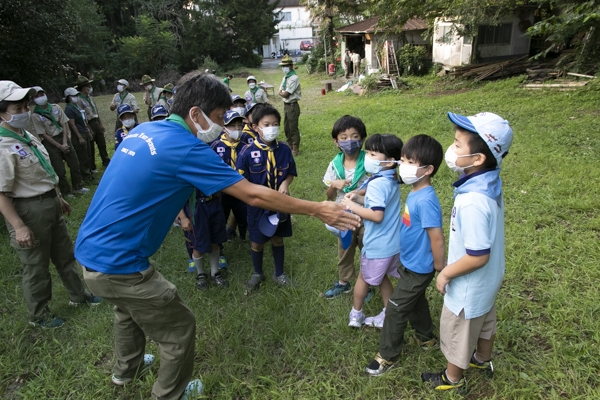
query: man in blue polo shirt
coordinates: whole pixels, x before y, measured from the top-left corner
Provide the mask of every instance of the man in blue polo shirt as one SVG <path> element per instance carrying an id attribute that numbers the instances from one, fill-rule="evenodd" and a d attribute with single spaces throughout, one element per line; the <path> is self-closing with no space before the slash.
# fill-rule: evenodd
<path id="1" fill-rule="evenodd" d="M 316 203 L 292 198 L 262 186 L 251 184 L 229 166 L 207 145 L 221 133 L 224 113 L 232 104 L 227 88 L 211 74 L 192 72 L 178 81 L 176 97 L 171 110 L 172 114 L 167 120 L 138 126 L 124 139 L 101 180 L 79 232 L 75 248 L 76 257 L 84 268 L 84 279 L 93 292 L 115 305 L 114 327 L 116 362 L 112 379 L 115 385 L 130 383 L 143 362 L 146 335 L 160 346 L 161 366 L 152 391 L 152 399 L 179 399 L 190 382 L 195 389 L 202 386 L 198 381 L 190 381 L 193 369 L 196 318 L 177 293 L 177 289 L 149 264 L 149 258 L 161 245 L 176 215 L 196 188 L 209 196 L 220 191 L 241 199 L 251 205 L 283 212 L 313 215 L 341 229 L 358 227 L 358 219 L 331 202 Z"/>

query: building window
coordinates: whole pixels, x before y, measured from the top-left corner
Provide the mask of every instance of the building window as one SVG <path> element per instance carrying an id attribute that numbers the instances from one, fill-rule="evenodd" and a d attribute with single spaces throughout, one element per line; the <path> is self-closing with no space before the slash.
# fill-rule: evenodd
<path id="1" fill-rule="evenodd" d="M 463 37 L 463 44 L 466 45 L 471 45 L 472 43 L 472 36 L 468 35 Z"/>
<path id="2" fill-rule="evenodd" d="M 512 24 L 502 24 L 497 26 L 485 25 L 480 25 L 478 29 L 478 38 L 479 44 L 486 45 L 495 45 L 510 44 L 511 42 Z"/>
<path id="3" fill-rule="evenodd" d="M 451 44 L 452 42 L 453 35 L 452 30 L 452 26 L 450 25 L 446 25 L 448 26 L 442 26 L 441 29 L 441 35 L 439 41 L 444 44 Z"/>
<path id="4" fill-rule="evenodd" d="M 292 20 L 291 16 L 291 12 L 281 12 L 277 14 L 277 19 L 281 21 L 279 22 L 288 22 Z"/>

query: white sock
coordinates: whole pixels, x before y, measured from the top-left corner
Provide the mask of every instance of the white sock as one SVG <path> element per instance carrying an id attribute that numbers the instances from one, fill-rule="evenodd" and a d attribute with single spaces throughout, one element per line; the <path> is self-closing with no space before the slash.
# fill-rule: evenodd
<path id="1" fill-rule="evenodd" d="M 211 270 L 211 276 L 215 276 L 218 271 L 219 255 L 219 249 L 216 250 L 210 253 L 209 257 L 209 261 Z"/>
<path id="2" fill-rule="evenodd" d="M 204 256 L 200 256 L 199 258 L 193 257 L 192 258 L 198 274 L 200 274 L 204 273 L 204 272 L 203 266 Z"/>
<path id="3" fill-rule="evenodd" d="M 362 307 L 360 311 L 359 309 L 358 311 L 354 309 L 354 306 L 352 309 L 352 313 L 357 314 L 362 313 Z"/>

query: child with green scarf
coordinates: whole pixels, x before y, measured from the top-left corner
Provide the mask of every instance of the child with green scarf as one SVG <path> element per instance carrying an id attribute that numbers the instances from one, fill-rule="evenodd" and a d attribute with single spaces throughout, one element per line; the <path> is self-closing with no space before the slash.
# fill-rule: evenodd
<path id="1" fill-rule="evenodd" d="M 367 135 L 365 124 L 359 118 L 348 115 L 344 115 L 335 122 L 332 131 L 333 143 L 341 150 L 330 163 L 324 176 L 323 182 L 327 185 L 327 198 L 331 201 L 340 202 L 347 193 L 357 190 L 362 182 L 367 179 L 364 164 L 365 153 L 362 149 L 362 144 Z M 350 246 L 344 251 L 340 238 L 338 241 L 338 271 L 339 279 L 325 294 L 326 298 L 331 299 L 343 293 L 348 293 L 353 289 L 350 282 L 356 280 L 356 274 L 354 264 L 354 259 L 356 248 L 362 249 L 362 238 L 365 227 L 361 226 L 352 232 L 353 237 Z"/>

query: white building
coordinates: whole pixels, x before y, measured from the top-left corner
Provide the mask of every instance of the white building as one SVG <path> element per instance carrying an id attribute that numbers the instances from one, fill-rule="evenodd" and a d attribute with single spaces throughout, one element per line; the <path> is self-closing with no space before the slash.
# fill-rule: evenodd
<path id="1" fill-rule="evenodd" d="M 296 50 L 300 50 L 300 43 L 303 41 L 310 41 L 314 43 L 313 36 L 313 28 L 309 11 L 307 8 L 300 4 L 300 0 L 280 0 L 275 10 L 276 14 L 275 18 L 282 20 L 276 27 L 278 31 L 270 40 L 269 44 L 263 45 L 263 57 L 269 57 L 271 53 L 278 53 L 283 50 L 288 50 L 292 52 Z"/>
<path id="2" fill-rule="evenodd" d="M 471 37 L 463 37 L 451 32 L 452 22 L 436 20 L 433 41 L 433 62 L 443 64 L 447 66 L 458 66 L 471 63 L 473 60 L 477 62 L 486 62 L 500 60 L 529 54 L 530 50 L 531 38 L 525 35 L 528 27 L 532 25 L 533 17 L 533 9 L 524 9 L 514 17 L 508 17 L 500 20 L 498 25 L 482 24 L 478 26 L 476 44 Z"/>

